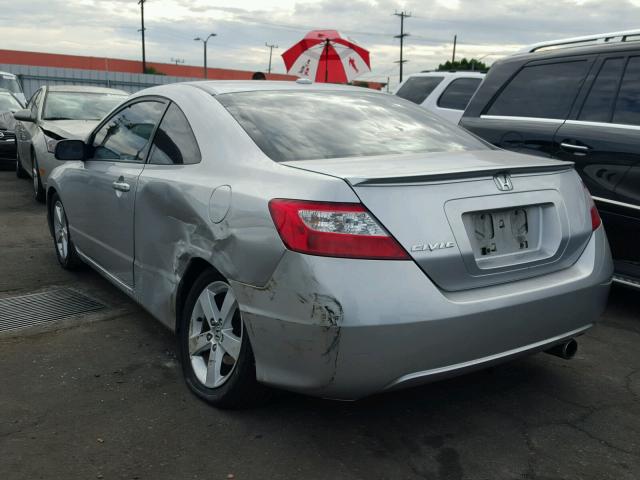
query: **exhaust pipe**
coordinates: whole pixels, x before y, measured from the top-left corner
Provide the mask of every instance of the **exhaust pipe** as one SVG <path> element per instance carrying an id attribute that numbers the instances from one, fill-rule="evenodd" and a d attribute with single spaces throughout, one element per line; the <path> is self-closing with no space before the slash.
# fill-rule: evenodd
<path id="1" fill-rule="evenodd" d="M 576 353 L 578 348 L 578 344 L 576 340 L 572 338 L 562 343 L 558 344 L 547 350 L 544 352 L 556 356 L 568 360 L 574 357 Z"/>

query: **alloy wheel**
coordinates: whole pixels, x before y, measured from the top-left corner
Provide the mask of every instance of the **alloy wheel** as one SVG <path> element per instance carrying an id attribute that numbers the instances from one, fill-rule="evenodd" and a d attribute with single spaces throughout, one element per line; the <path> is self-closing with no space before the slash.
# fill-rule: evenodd
<path id="1" fill-rule="evenodd" d="M 199 295 L 190 318 L 188 346 L 191 365 L 194 373 L 199 382 L 208 388 L 216 388 L 222 386 L 229 378 L 233 372 L 239 359 L 242 342 L 243 328 L 240 312 L 237 301 L 229 285 L 221 281 L 216 281 L 209 284 Z"/>
<path id="2" fill-rule="evenodd" d="M 56 246 L 59 256 L 63 261 L 67 258 L 69 246 L 69 239 L 68 226 L 64 209 L 62 204 L 58 199 L 54 206 L 54 213 L 53 218 L 55 241 Z"/>

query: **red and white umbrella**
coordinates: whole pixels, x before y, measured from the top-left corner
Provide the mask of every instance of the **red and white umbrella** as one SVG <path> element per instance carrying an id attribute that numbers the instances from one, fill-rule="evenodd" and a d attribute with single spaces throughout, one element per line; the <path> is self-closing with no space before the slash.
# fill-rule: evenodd
<path id="1" fill-rule="evenodd" d="M 370 71 L 370 65 L 369 52 L 351 41 L 341 37 L 336 30 L 315 30 L 310 32 L 299 42 L 282 54 L 283 59 L 288 73 L 299 77 L 308 78 L 316 82 L 335 83 L 347 83 L 362 74 Z"/>

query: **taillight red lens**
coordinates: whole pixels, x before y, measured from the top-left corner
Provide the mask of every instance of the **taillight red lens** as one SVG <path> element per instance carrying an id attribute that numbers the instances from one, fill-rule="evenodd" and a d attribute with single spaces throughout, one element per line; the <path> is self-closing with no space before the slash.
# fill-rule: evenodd
<path id="1" fill-rule="evenodd" d="M 596 206 L 590 193 L 585 185 L 583 183 L 585 193 L 590 210 L 590 215 L 592 227 L 592 231 L 595 231 L 602 223 L 602 221 Z"/>
<path id="2" fill-rule="evenodd" d="M 369 259 L 385 259 L 404 260 L 409 259 L 407 252 L 378 223 L 362 204 L 306 201 L 285 199 L 274 199 L 269 202 L 269 209 L 277 230 L 283 242 L 288 249 L 302 253 L 323 256 Z"/>

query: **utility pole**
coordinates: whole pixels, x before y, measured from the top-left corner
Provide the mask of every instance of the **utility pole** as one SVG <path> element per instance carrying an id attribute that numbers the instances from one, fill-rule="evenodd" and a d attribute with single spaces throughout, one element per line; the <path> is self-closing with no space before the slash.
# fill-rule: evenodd
<path id="1" fill-rule="evenodd" d="M 145 38 L 144 14 L 144 3 L 148 0 L 139 0 L 138 3 L 141 9 L 141 27 L 140 32 L 141 30 L 142 44 L 142 73 L 146 73 L 147 69 L 146 64 Z"/>
<path id="2" fill-rule="evenodd" d="M 400 60 L 394 63 L 399 63 L 399 81 L 402 82 L 403 76 L 403 64 L 408 61 L 403 59 L 403 43 L 405 37 L 409 36 L 409 34 L 404 32 L 404 19 L 411 17 L 411 14 L 404 11 L 400 12 L 395 12 L 394 15 L 400 17 L 400 35 L 393 36 L 400 39 Z"/>
<path id="3" fill-rule="evenodd" d="M 269 48 L 270 49 L 269 58 L 268 73 L 271 73 L 272 61 L 272 52 L 274 48 L 279 48 L 278 45 L 274 44 L 269 44 L 265 42 L 265 46 Z"/>
<path id="4" fill-rule="evenodd" d="M 212 33 L 205 39 L 204 39 L 200 37 L 196 37 L 193 41 L 199 41 L 203 42 L 204 48 L 204 78 L 206 79 L 208 78 L 207 63 L 207 44 L 210 38 L 217 36 L 217 34 L 216 33 Z"/>
<path id="5" fill-rule="evenodd" d="M 453 49 L 452 60 L 452 64 L 456 63 L 455 62 L 456 51 L 457 39 L 457 35 L 454 35 Z"/>
<path id="6" fill-rule="evenodd" d="M 174 63 L 176 64 L 174 65 L 184 64 L 185 62 L 185 60 L 183 59 L 175 58 L 171 58 L 171 62 Z"/>

